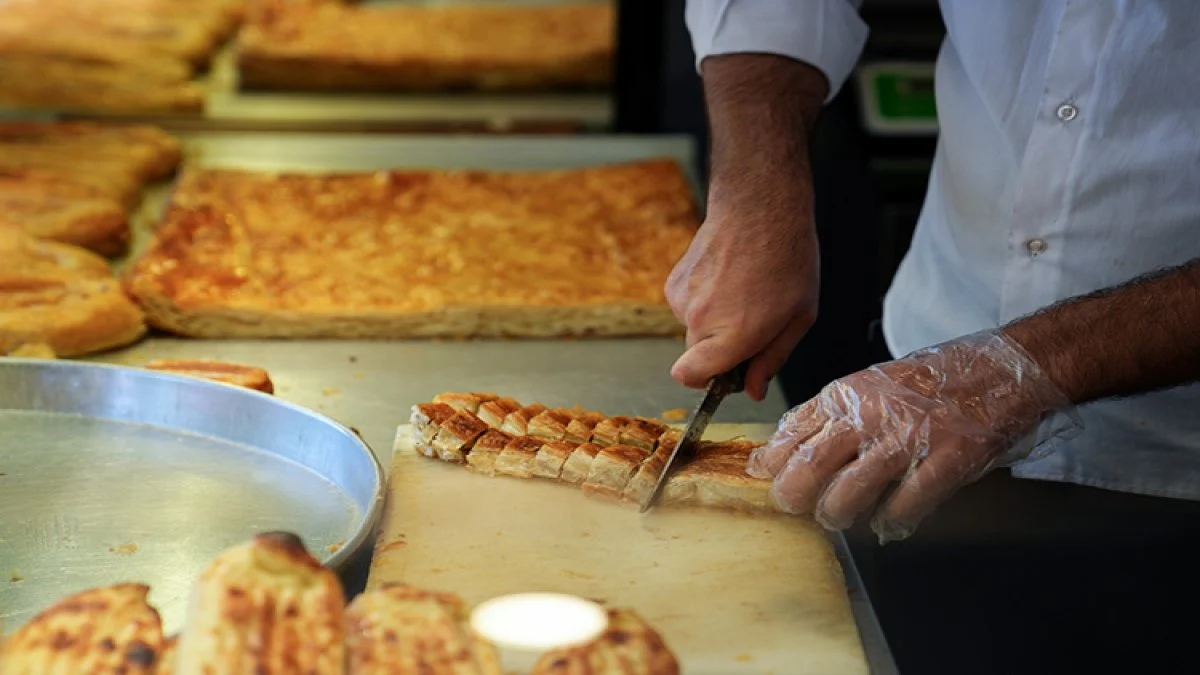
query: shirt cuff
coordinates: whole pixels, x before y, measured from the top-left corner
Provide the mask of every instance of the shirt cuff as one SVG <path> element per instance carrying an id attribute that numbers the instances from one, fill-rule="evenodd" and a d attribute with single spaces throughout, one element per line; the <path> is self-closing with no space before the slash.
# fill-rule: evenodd
<path id="1" fill-rule="evenodd" d="M 826 103 L 837 93 L 856 65 L 869 30 L 857 12 L 857 0 L 687 0 L 686 20 L 696 57 L 696 69 L 709 56 L 742 53 L 764 53 L 780 55 L 806 63 L 820 70 L 830 83 Z"/>

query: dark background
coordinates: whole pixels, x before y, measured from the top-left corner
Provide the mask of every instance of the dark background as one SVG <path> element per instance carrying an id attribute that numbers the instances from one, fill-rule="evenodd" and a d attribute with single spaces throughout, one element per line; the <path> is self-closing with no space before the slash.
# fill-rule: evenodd
<path id="1" fill-rule="evenodd" d="M 1200 657 L 1195 654 L 1196 606 L 1200 599 L 1200 504 L 1109 492 L 1085 487 L 1014 479 L 1002 469 L 963 491 L 923 523 L 912 539 L 880 547 L 863 524 L 846 533 L 847 539 L 901 673 L 1200 673 Z M 821 315 L 779 377 L 790 403 L 802 402 L 831 380 L 889 357 L 877 329 L 883 295 L 908 245 L 923 199 L 936 138 L 884 138 L 868 133 L 861 121 L 855 88 L 850 81 L 822 113 L 812 145 L 817 224 L 822 256 Z M 617 131 L 637 133 L 688 133 L 696 138 L 705 156 L 706 128 L 700 84 L 683 18 L 684 0 L 620 0 L 622 21 L 617 74 Z M 879 60 L 934 60 L 944 32 L 935 0 L 865 0 L 862 14 L 872 31 L 860 65 Z"/>

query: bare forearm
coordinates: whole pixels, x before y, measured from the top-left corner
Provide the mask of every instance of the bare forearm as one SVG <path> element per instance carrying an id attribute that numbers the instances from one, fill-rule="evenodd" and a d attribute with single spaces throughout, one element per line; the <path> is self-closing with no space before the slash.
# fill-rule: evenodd
<path id="1" fill-rule="evenodd" d="M 1005 332 L 1025 348 L 1074 403 L 1081 403 L 1103 398 L 1130 395 L 1200 381 L 1200 258 L 1184 265 L 1076 299 L 1069 300 L 1005 327 Z"/>
<path id="2" fill-rule="evenodd" d="M 710 204 L 787 198 L 778 194 L 782 185 L 805 186 L 809 183 L 808 144 L 807 140 L 828 90 L 824 76 L 812 66 L 784 57 L 762 54 L 733 54 L 707 58 L 703 63 L 702 72 L 710 126 L 711 148 Z"/>

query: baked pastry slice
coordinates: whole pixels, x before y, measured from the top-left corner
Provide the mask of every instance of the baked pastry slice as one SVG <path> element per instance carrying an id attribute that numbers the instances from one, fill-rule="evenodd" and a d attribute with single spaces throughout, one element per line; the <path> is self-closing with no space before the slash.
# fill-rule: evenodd
<path id="1" fill-rule="evenodd" d="M 761 444 L 748 442 L 728 441 L 719 443 L 702 442 L 694 457 L 681 466 L 666 482 L 661 497 L 664 504 L 671 503 L 724 508 L 745 511 L 773 511 L 778 509 L 771 495 L 771 481 L 751 477 L 746 472 L 750 453 Z"/>
<path id="2" fill-rule="evenodd" d="M 568 426 L 573 416 L 564 409 L 546 409 L 529 421 L 527 435 L 546 440 L 564 440 Z"/>
<path id="3" fill-rule="evenodd" d="M 477 414 L 479 418 L 491 427 L 495 429 L 500 429 L 508 415 L 521 409 L 520 404 L 513 399 L 506 397 L 502 397 L 494 400 L 483 402 L 480 406 Z"/>
<path id="4" fill-rule="evenodd" d="M 591 442 L 604 446 L 616 445 L 621 442 L 621 435 L 625 428 L 632 422 L 631 418 L 623 416 L 614 416 L 602 420 L 593 428 Z"/>
<path id="5" fill-rule="evenodd" d="M 145 364 L 146 369 L 226 383 L 267 393 L 274 393 L 273 383 L 267 371 L 258 367 L 228 362 L 203 359 L 158 359 Z"/>
<path id="6" fill-rule="evenodd" d="M 473 413 L 460 409 L 456 414 L 441 424 L 439 429 L 431 444 L 441 460 L 454 463 L 465 463 L 467 454 L 476 440 L 490 428 Z"/>
<path id="7" fill-rule="evenodd" d="M 529 436 L 523 436 L 513 438 L 498 455 L 495 464 L 495 474 L 521 478 L 532 478 L 537 455 L 546 441 Z"/>
<path id="8" fill-rule="evenodd" d="M 579 444 L 563 441 L 548 441 L 543 444 L 536 457 L 533 468 L 533 476 L 550 479 L 558 479 L 567 460 Z"/>
<path id="9" fill-rule="evenodd" d="M 437 453 L 432 444 L 435 437 L 440 430 L 440 426 L 456 414 L 457 410 L 445 403 L 423 403 L 413 406 L 410 418 L 410 422 L 414 428 L 419 431 L 419 436 L 415 439 L 416 447 L 422 454 L 428 457 L 436 457 Z"/>
<path id="10" fill-rule="evenodd" d="M 348 607 L 345 617 L 348 675 L 500 675 L 502 671 L 494 648 L 476 635 L 465 623 L 467 611 L 464 601 L 451 594 L 426 591 L 402 584 L 391 584 L 359 595 Z"/>
<path id="11" fill-rule="evenodd" d="M 591 442 L 594 428 L 601 422 L 605 420 L 605 416 L 599 413 L 591 412 L 585 412 L 573 416 L 567 427 L 565 435 L 563 440 L 575 443 L 584 443 Z"/>
<path id="12" fill-rule="evenodd" d="M 497 459 L 503 450 L 513 441 L 514 437 L 499 430 L 491 429 L 484 433 L 475 443 L 467 457 L 467 467 L 473 471 L 487 475 L 494 475 Z"/>
<path id="13" fill-rule="evenodd" d="M 668 429 L 668 425 L 654 420 L 638 417 L 631 420 L 620 430 L 619 439 L 620 444 L 641 448 L 647 451 L 653 451 L 659 439 Z"/>
<path id="14" fill-rule="evenodd" d="M 594 459 L 604 446 L 593 443 L 585 443 L 576 447 L 564 464 L 560 476 L 560 480 L 567 484 L 580 485 L 586 480 L 592 463 Z"/>
<path id="15" fill-rule="evenodd" d="M 651 452 L 645 449 L 626 445 L 613 445 L 605 448 L 597 453 L 590 465 L 587 476 L 582 486 L 584 493 L 614 499 L 620 499 L 628 483 Z"/>
<path id="16" fill-rule="evenodd" d="M 158 659 L 163 646 L 163 637 L 159 615 L 147 602 L 148 587 L 141 584 L 121 584 L 114 586 L 84 591 L 65 598 L 39 614 L 0 644 L 0 675 L 74 675 L 81 673 L 100 675 L 154 675 Z"/>
<path id="17" fill-rule="evenodd" d="M 626 485 L 622 493 L 622 499 L 638 504 L 644 503 L 649 497 L 666 466 L 668 460 L 676 445 L 682 437 L 679 432 L 672 430 L 665 433 L 660 439 L 653 453 L 645 459 Z"/>
<path id="18" fill-rule="evenodd" d="M 214 673 L 252 673 L 256 675 L 285 675 L 300 672 L 312 675 L 343 675 L 345 654 L 343 635 L 344 596 L 336 576 L 311 556 L 297 536 L 282 533 L 258 535 L 252 542 L 232 548 L 218 556 L 201 575 L 190 597 L 185 624 L 179 639 L 175 669 L 176 675 L 210 675 Z"/>
<path id="19" fill-rule="evenodd" d="M 676 675 L 680 672 L 677 660 L 660 635 L 633 611 L 609 609 L 609 626 L 599 638 L 584 645 L 549 652 L 536 663 L 531 675 Z"/>
<path id="20" fill-rule="evenodd" d="M 537 403 L 525 406 L 509 414 L 502 423 L 500 429 L 507 433 L 520 436 L 527 434 L 529 422 L 535 417 L 546 410 L 546 406 Z"/>
<path id="21" fill-rule="evenodd" d="M 108 270 L 107 262 L 94 254 L 76 247 L 36 240 L 22 233 L 0 228 L 0 260 L 4 261 L 4 268 L 0 270 L 0 354 L 24 345 L 38 343 L 45 344 L 59 356 L 73 356 L 106 350 L 134 342 L 145 333 L 142 313 L 128 298 Z"/>
<path id="22" fill-rule="evenodd" d="M 433 398 L 433 402 L 446 404 L 456 409 L 473 413 L 477 413 L 482 403 L 498 398 L 495 394 L 476 392 L 469 393 L 457 392 L 447 392 L 438 395 Z"/>

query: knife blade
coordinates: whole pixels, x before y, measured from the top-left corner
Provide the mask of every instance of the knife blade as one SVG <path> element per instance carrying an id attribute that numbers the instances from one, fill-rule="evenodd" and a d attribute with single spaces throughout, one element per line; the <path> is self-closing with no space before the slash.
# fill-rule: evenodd
<path id="1" fill-rule="evenodd" d="M 644 513 L 651 509 L 665 484 L 677 459 L 688 456 L 693 453 L 718 407 L 727 396 L 743 391 L 748 362 L 744 362 L 733 369 L 715 377 L 709 382 L 705 394 L 691 415 L 680 440 L 669 455 L 663 470 L 658 478 L 652 491 L 640 506 L 640 512 Z"/>

